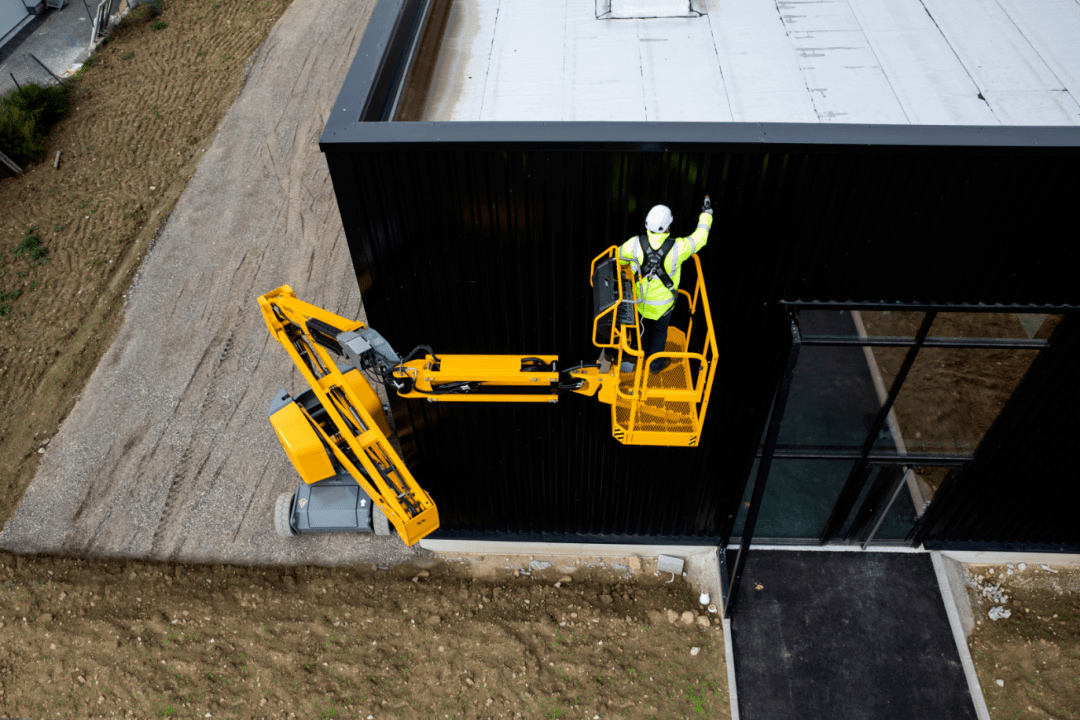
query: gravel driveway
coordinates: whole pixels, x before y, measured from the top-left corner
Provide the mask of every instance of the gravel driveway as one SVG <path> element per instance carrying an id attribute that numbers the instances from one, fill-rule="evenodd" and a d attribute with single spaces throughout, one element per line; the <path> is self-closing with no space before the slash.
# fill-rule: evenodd
<path id="1" fill-rule="evenodd" d="M 305 299 L 344 316 L 363 318 L 361 301 L 325 161 L 317 142 L 376 0 L 294 0 L 251 62 L 250 76 L 141 269 L 119 333 L 56 437 L 18 508 L 0 534 L 0 547 L 19 553 L 53 553 L 239 563 L 312 563 L 395 562 L 416 556 L 396 538 L 344 535 L 277 538 L 270 515 L 276 495 L 294 487 L 298 479 L 277 443 L 265 414 L 272 394 L 282 386 L 299 391 L 302 382 L 282 348 L 270 338 L 256 306 L 255 297 L 287 282 Z"/>

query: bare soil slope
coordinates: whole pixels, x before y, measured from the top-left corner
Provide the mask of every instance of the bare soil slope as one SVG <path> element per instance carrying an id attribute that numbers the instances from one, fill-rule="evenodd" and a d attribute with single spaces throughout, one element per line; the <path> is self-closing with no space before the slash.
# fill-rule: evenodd
<path id="1" fill-rule="evenodd" d="M 728 713 L 723 637 L 718 619 L 668 622 L 669 613 L 696 612 L 696 597 L 681 579 L 670 585 L 648 575 L 627 580 L 579 571 L 571 582 L 561 582 L 558 574 L 474 580 L 461 567 L 439 563 L 380 571 L 371 566 L 335 569 L 305 567 L 265 569 L 6 557 L 0 572 L 0 716 L 66 717 L 369 718 L 724 718 Z"/>

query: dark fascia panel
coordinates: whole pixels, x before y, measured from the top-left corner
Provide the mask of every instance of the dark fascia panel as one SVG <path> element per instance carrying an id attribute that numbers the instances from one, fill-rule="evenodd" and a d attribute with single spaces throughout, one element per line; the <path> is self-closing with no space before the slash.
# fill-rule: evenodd
<path id="1" fill-rule="evenodd" d="M 1041 150 L 1074 154 L 1080 150 L 1080 127 L 1053 127 L 865 125 L 771 123 L 605 122 L 355 122 L 334 127 L 329 121 L 319 144 L 323 152 L 350 152 L 511 149 L 576 150 L 649 152 L 739 150 L 782 152 L 786 149 L 812 151 L 817 146 L 832 153 L 847 147 L 865 152 L 868 146 L 888 151 L 898 148 L 995 148 L 1022 148 L 1025 154 Z"/>
<path id="2" fill-rule="evenodd" d="M 804 153 L 816 146 L 833 153 L 846 146 L 865 152 L 868 147 L 877 147 L 884 151 L 901 146 L 917 153 L 917 148 L 1017 148 L 1026 154 L 1040 150 L 1073 154 L 1080 149 L 1080 127 L 873 125 L 806 123 L 607 122 L 386 122 L 386 113 L 401 84 L 407 59 L 421 36 L 428 6 L 427 0 L 379 0 L 319 141 L 322 152 L 373 152 L 390 150 L 523 149 L 658 152 L 726 149 L 736 151 L 742 148 L 759 152 L 765 145 L 772 151 L 797 148 Z"/>

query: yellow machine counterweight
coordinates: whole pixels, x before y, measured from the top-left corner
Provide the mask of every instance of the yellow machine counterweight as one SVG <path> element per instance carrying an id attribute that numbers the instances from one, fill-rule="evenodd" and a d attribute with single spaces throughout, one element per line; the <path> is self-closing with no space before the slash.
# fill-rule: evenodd
<path id="1" fill-rule="evenodd" d="M 414 479 L 388 439 L 393 435 L 390 417 L 371 381 L 404 398 L 441 402 L 556 402 L 566 393 L 594 396 L 611 406 L 612 435 L 623 444 L 695 447 L 698 443 L 713 379 L 717 346 L 698 256 L 691 256 L 697 272 L 693 293 L 680 289 L 676 301 L 686 301 L 690 319 L 685 327 L 670 326 L 664 351 L 645 358 L 640 341 L 639 300 L 631 269 L 618 263 L 616 245 L 592 260 L 590 279 L 593 291 L 594 315 L 592 341 L 602 352 L 599 362 L 559 369 L 557 355 L 438 355 L 422 344 L 401 359 L 379 333 L 357 321 L 349 320 L 299 300 L 290 287 L 284 286 L 257 298 L 271 335 L 288 351 L 309 388 L 294 399 L 283 389 L 274 397 L 269 418 L 281 445 L 304 483 L 294 494 L 279 496 L 274 521 L 281 536 L 312 532 L 369 531 L 378 509 L 409 546 L 438 528 L 437 506 Z M 650 362 L 665 357 L 671 362 L 661 373 L 648 372 Z M 635 360 L 633 372 L 619 372 L 624 360 Z"/>

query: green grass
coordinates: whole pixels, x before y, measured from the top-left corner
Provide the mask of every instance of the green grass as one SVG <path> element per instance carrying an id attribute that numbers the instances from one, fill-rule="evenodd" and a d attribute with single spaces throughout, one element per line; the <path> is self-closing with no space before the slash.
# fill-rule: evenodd
<path id="1" fill-rule="evenodd" d="M 78 79 L 84 76 L 89 69 L 91 67 L 99 60 L 99 56 L 95 54 L 89 57 L 83 62 L 78 71 L 76 71 L 73 77 Z"/>
<path id="2" fill-rule="evenodd" d="M 16 300 L 21 296 L 22 292 L 21 290 L 14 290 L 12 291 L 0 291 L 0 317 L 4 317 L 10 313 L 12 309 L 10 302 Z"/>
<path id="3" fill-rule="evenodd" d="M 55 122 L 68 111 L 68 89 L 63 86 L 44 86 L 33 83 L 26 83 L 0 97 L 0 148 L 17 163 L 24 165 L 40 158 L 44 152 L 44 136 Z"/>
<path id="4" fill-rule="evenodd" d="M 15 258 L 21 258 L 29 256 L 27 259 L 33 264 L 43 264 L 48 262 L 48 258 L 49 250 L 41 244 L 40 236 L 37 232 L 36 227 L 31 226 L 24 231 L 24 236 L 18 245 L 10 251 Z"/>

